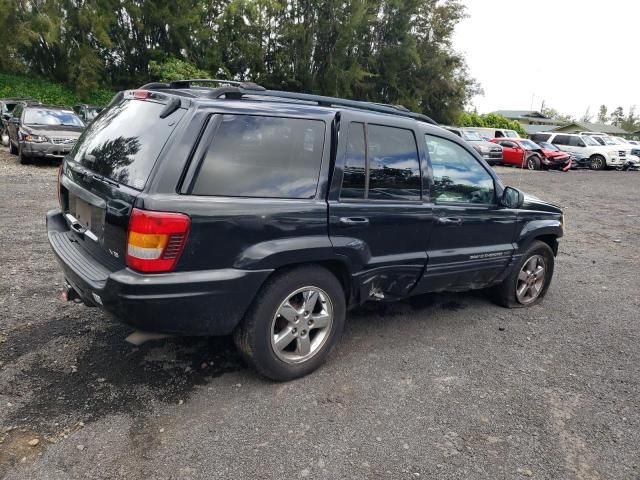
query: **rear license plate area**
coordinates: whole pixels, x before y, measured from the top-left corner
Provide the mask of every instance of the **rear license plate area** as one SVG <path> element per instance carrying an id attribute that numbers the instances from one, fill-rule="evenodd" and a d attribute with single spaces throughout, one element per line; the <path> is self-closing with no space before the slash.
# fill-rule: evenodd
<path id="1" fill-rule="evenodd" d="M 83 227 L 99 238 L 102 236 L 104 224 L 104 210 L 94 206 L 73 195 L 70 195 L 69 200 L 69 212 Z"/>

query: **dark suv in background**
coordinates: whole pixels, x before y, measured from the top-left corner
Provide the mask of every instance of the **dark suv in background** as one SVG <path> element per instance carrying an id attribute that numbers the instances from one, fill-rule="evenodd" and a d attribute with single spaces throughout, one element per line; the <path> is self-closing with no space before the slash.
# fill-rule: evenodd
<path id="1" fill-rule="evenodd" d="M 7 128 L 9 119 L 12 117 L 13 111 L 17 105 L 21 105 L 32 104 L 37 105 L 39 102 L 28 97 L 19 97 L 15 98 L 6 98 L 0 99 L 0 138 L 3 145 L 8 146 L 9 144 L 9 140 Z"/>
<path id="2" fill-rule="evenodd" d="M 541 301 L 550 284 L 563 225 L 562 210 L 504 185 L 487 164 L 464 140 L 438 126 L 427 117 L 390 106 L 325 97 L 266 90 L 256 85 L 225 82 L 218 88 L 198 87 L 194 80 L 150 85 L 117 94 L 111 105 L 90 124 L 63 163 L 59 180 L 60 208 L 47 213 L 48 239 L 66 277 L 66 299 L 81 299 L 87 305 L 101 307 L 125 323 L 145 331 L 192 335 L 233 335 L 238 348 L 250 365 L 271 379 L 284 380 L 308 374 L 323 362 L 342 332 L 347 309 L 369 301 L 392 301 L 429 292 L 492 287 L 493 298 L 506 307 L 526 307 Z"/>
<path id="3" fill-rule="evenodd" d="M 62 107 L 41 105 L 19 104 L 15 108 L 11 117 L 8 121 L 7 127 L 9 139 L 10 153 L 18 155 L 21 164 L 29 163 L 35 159 L 51 159 L 60 160 L 70 151 L 83 130 L 85 125 L 72 110 Z"/>

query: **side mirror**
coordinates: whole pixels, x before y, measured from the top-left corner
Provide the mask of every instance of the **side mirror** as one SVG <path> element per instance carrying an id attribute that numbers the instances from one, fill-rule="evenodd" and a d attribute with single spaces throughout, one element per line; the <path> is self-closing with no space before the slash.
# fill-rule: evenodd
<path id="1" fill-rule="evenodd" d="M 518 209 L 522 207 L 524 203 L 524 196 L 523 192 L 513 187 L 507 186 L 504 190 L 500 201 L 500 205 L 506 208 L 513 209 Z"/>

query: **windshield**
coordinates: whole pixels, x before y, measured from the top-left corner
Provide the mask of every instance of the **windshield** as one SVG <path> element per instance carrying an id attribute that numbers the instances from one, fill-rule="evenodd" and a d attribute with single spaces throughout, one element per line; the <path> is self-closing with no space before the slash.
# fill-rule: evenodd
<path id="1" fill-rule="evenodd" d="M 529 140 L 521 140 L 521 144 L 525 149 L 530 150 L 534 149 L 538 149 L 541 147 L 535 143 Z"/>
<path id="2" fill-rule="evenodd" d="M 601 137 L 603 141 L 604 141 L 606 145 L 616 145 L 619 143 L 616 141 L 611 137 Z"/>
<path id="3" fill-rule="evenodd" d="M 68 126 L 72 126 L 83 127 L 84 125 L 80 119 L 73 111 L 60 110 L 38 109 L 26 109 L 24 116 L 24 123 L 28 125 Z"/>
<path id="4" fill-rule="evenodd" d="M 579 137 L 584 141 L 584 143 L 588 146 L 599 146 L 599 143 L 595 140 L 589 136 L 585 136 L 587 135 Z"/>
<path id="5" fill-rule="evenodd" d="M 556 151 L 560 151 L 560 149 L 556 146 L 550 143 L 546 142 L 538 142 L 539 145 L 545 149 Z"/>
<path id="6" fill-rule="evenodd" d="M 468 141 L 483 141 L 483 139 L 479 133 L 471 131 L 463 131 L 462 134 L 463 134 L 463 138 Z"/>

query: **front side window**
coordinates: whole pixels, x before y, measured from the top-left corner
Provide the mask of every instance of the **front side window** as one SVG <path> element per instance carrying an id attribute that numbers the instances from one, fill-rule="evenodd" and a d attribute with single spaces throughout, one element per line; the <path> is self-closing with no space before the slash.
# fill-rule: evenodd
<path id="1" fill-rule="evenodd" d="M 433 171 L 433 177 L 434 181 L 433 194 L 436 203 L 449 203 L 493 204 L 495 199 L 493 178 L 472 155 L 459 145 L 446 139 L 425 134 L 425 139 Z"/>
<path id="2" fill-rule="evenodd" d="M 26 109 L 24 116 L 24 124 L 29 125 L 65 126 L 83 127 L 84 124 L 73 111 L 45 109 Z"/>
<path id="3" fill-rule="evenodd" d="M 224 115 L 201 166 L 192 191 L 196 195 L 305 199 L 314 197 L 317 187 L 324 143 L 325 125 L 323 121 L 291 118 L 244 115 Z"/>
<path id="4" fill-rule="evenodd" d="M 575 136 L 571 136 L 573 137 L 569 137 L 569 145 L 575 147 L 586 147 L 585 143 L 581 137 Z M 598 143 L 593 140 L 596 146 Z"/>

